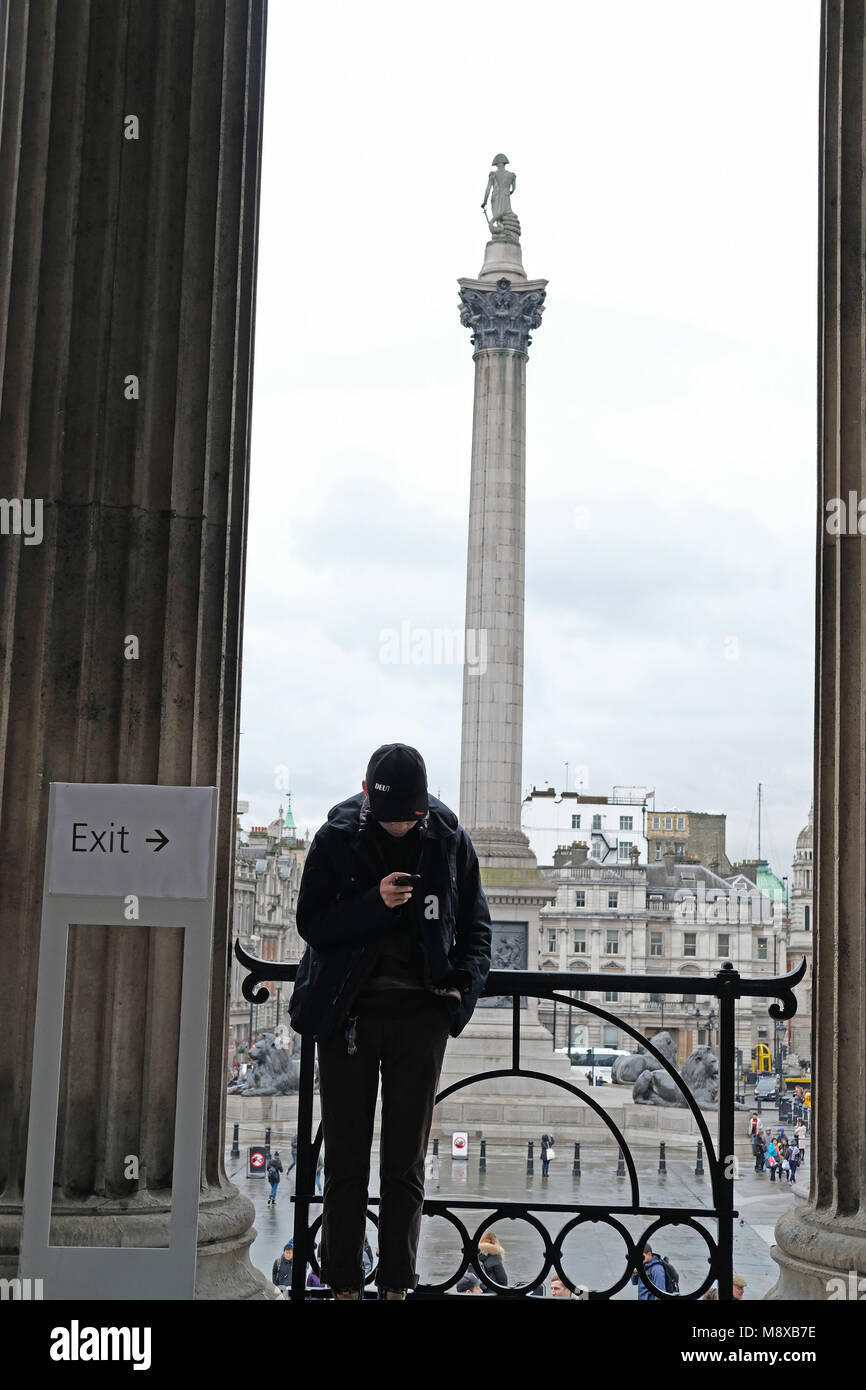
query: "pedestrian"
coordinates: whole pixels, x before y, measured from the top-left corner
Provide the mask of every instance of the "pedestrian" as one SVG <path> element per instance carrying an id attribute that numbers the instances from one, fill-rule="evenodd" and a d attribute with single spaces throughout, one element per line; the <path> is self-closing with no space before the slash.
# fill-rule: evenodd
<path id="1" fill-rule="evenodd" d="M 800 1150 L 796 1141 L 791 1147 L 788 1154 L 789 1170 L 789 1183 L 795 1183 L 796 1179 L 796 1173 L 800 1160 Z"/>
<path id="2" fill-rule="evenodd" d="M 274 1261 L 272 1272 L 272 1283 L 279 1288 L 284 1289 L 291 1287 L 293 1264 L 293 1241 L 289 1240 L 284 1246 L 281 1256 Z"/>
<path id="3" fill-rule="evenodd" d="M 338 1299 L 361 1299 L 363 1283 L 362 1251 L 367 1209 L 370 1151 L 381 1068 L 382 1116 L 380 1148 L 379 1261 L 376 1278 L 380 1299 L 403 1299 L 415 1286 L 427 1147 L 437 1086 L 448 1036 L 458 1036 L 467 1025 L 490 970 L 491 925 L 477 857 L 468 834 L 453 811 L 428 792 L 424 758 L 411 746 L 396 743 L 380 746 L 370 758 L 360 793 L 334 806 L 309 845 L 296 908 L 297 931 L 307 943 L 289 1007 L 294 1030 L 317 1040 L 321 1111 L 325 1149 L 322 1271 Z"/>
<path id="4" fill-rule="evenodd" d="M 495 1283 L 507 1288 L 508 1278 L 504 1264 L 504 1249 L 493 1231 L 489 1230 L 484 1234 L 479 1242 L 479 1254 L 481 1266 L 485 1275 Z"/>
<path id="5" fill-rule="evenodd" d="M 457 1282 L 456 1289 L 456 1293 L 461 1294 L 478 1295 L 482 1295 L 484 1291 L 482 1288 L 477 1275 L 473 1272 L 468 1272 Z"/>
<path id="6" fill-rule="evenodd" d="M 643 1255 L 644 1270 L 651 1284 L 663 1291 L 667 1292 L 667 1285 L 662 1261 L 649 1245 L 644 1245 Z M 636 1269 L 631 1278 L 631 1283 L 638 1286 L 638 1301 L 661 1301 L 645 1286 Z"/>
<path id="7" fill-rule="evenodd" d="M 554 1141 L 553 1135 L 543 1134 L 541 1140 L 541 1150 L 542 1176 L 547 1178 L 549 1171 L 549 1164 L 551 1159 L 555 1158 Z"/>
<path id="8" fill-rule="evenodd" d="M 718 1293 L 716 1287 L 712 1285 L 702 1297 L 700 1301 L 718 1301 Z"/>
<path id="9" fill-rule="evenodd" d="M 572 1290 L 557 1276 L 553 1276 L 551 1280 L 551 1297 L 556 1298 L 573 1299 L 574 1296 Z"/>
<path id="10" fill-rule="evenodd" d="M 744 1290 L 747 1285 L 747 1281 L 738 1273 L 734 1272 L 732 1278 L 732 1293 L 734 1300 L 739 1301 L 744 1298 Z"/>
<path id="11" fill-rule="evenodd" d="M 361 1257 L 362 1261 L 363 1271 L 365 1278 L 371 1273 L 374 1265 L 374 1256 L 365 1230 Z"/>
<path id="12" fill-rule="evenodd" d="M 296 1134 L 292 1136 L 291 1145 L 291 1162 L 286 1170 L 286 1176 L 296 1167 L 297 1161 L 298 1135 Z"/>
<path id="13" fill-rule="evenodd" d="M 770 1180 L 772 1184 L 775 1181 L 777 1168 L 779 1163 L 778 1148 L 775 1140 L 771 1138 L 768 1144 L 766 1161 L 770 1172 Z"/>
<path id="14" fill-rule="evenodd" d="M 805 1144 L 807 1132 L 805 1121 L 801 1119 L 795 1127 L 794 1131 L 800 1151 L 800 1162 L 805 1161 Z"/>
<path id="15" fill-rule="evenodd" d="M 759 1127 L 754 1138 L 755 1171 L 761 1173 L 764 1171 L 766 1163 L 766 1143 L 764 1138 L 763 1129 Z"/>
<path id="16" fill-rule="evenodd" d="M 283 1170 L 283 1166 L 280 1159 L 279 1151 L 275 1150 L 268 1160 L 267 1167 L 267 1179 L 271 1185 L 270 1190 L 270 1195 L 268 1199 L 268 1205 L 275 1205 L 280 1176 Z"/>
<path id="17" fill-rule="evenodd" d="M 749 1121 L 748 1133 L 750 1138 L 754 1136 L 758 1129 L 758 1117 L 757 1112 L 753 1111 Z"/>

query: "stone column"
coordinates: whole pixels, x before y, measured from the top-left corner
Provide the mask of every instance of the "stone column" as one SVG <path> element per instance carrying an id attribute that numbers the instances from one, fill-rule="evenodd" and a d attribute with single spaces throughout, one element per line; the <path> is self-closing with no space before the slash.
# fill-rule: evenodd
<path id="1" fill-rule="evenodd" d="M 811 1178 L 808 1202 L 779 1220 L 773 1254 L 781 1269 L 773 1299 L 821 1299 L 852 1296 L 851 1286 L 866 1274 L 866 1003 L 866 918 L 863 913 L 866 878 L 866 754 L 863 719 L 864 669 L 866 662 L 866 540 L 857 530 L 857 505 L 866 495 L 866 394 L 864 265 L 866 261 L 866 60 L 866 13 L 861 5 L 825 0 L 822 19 L 822 144 L 820 177 L 819 480 L 814 858 L 815 955 L 813 985 L 813 1056 Z M 845 502 L 845 525 L 838 531 L 831 518 L 840 513 L 832 498 Z"/>
<path id="2" fill-rule="evenodd" d="M 15 1275 L 23 1187 L 48 791 L 50 781 L 217 785 L 220 810 L 197 1297 L 265 1297 L 267 1284 L 248 1262 L 253 1207 L 227 1180 L 223 1166 L 226 1032 L 265 29 L 266 0 L 9 0 L 3 12 L 6 64 L 0 175 L 5 221 L 0 252 L 0 496 L 42 502 L 44 538 L 0 534 L 0 1009 L 7 1040 L 0 1063 L 0 1275 Z M 54 1237 L 59 1244 L 166 1244 L 177 1055 L 180 949 L 172 931 L 82 926 L 71 936 L 65 1017 L 65 1057 L 57 1138 Z M 140 1178 L 124 1178 L 123 1157 L 140 1156 Z"/>
<path id="3" fill-rule="evenodd" d="M 496 282 L 461 280 L 462 323 L 473 330 L 475 373 L 466 608 L 466 661 L 464 667 L 461 761 L 460 819 L 472 836 L 478 851 L 518 865 L 529 855 L 528 841 L 521 831 L 522 771 L 525 524 L 525 441 L 526 365 L 531 330 L 540 326 L 546 281 L 528 282 L 514 274 L 516 289 L 504 275 Z"/>

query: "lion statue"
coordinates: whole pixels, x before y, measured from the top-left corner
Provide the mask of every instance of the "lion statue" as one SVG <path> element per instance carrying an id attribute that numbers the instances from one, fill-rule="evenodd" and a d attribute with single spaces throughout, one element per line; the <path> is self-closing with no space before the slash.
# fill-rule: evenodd
<path id="1" fill-rule="evenodd" d="M 708 1046 L 700 1046 L 693 1051 L 682 1066 L 681 1079 L 701 1109 L 717 1110 L 719 1101 L 719 1067 L 717 1059 Z M 651 1069 L 647 1067 L 634 1082 L 633 1098 L 637 1103 L 653 1105 L 686 1108 L 687 1103 L 670 1075 L 662 1069 Z M 737 1109 L 745 1108 L 741 1104 L 735 1103 Z"/>
<path id="2" fill-rule="evenodd" d="M 300 1060 L 294 1055 L 295 1047 L 280 1047 L 273 1032 L 266 1032 L 253 1046 L 249 1054 L 252 1065 L 251 1069 L 243 1079 L 229 1085 L 228 1093 L 252 1096 L 285 1095 L 295 1093 L 299 1090 Z"/>
<path id="3" fill-rule="evenodd" d="M 613 1083 L 633 1085 L 645 1070 L 654 1071 L 661 1069 L 661 1064 L 651 1054 L 641 1052 L 618 1057 L 614 1061 L 611 1070 L 611 1078 Z M 656 1034 L 650 1041 L 669 1062 L 676 1065 L 676 1046 L 669 1032 L 663 1031 Z"/>

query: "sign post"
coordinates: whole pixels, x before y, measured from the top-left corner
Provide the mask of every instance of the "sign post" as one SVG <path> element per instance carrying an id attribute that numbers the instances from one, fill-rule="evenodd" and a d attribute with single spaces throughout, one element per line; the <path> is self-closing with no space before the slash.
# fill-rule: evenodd
<path id="1" fill-rule="evenodd" d="M 218 789 L 148 785 L 51 783 L 50 791 L 20 1267 L 20 1277 L 42 1278 L 45 1299 L 192 1299 L 194 1295 L 215 880 Z M 78 923 L 139 929 L 162 926 L 184 930 L 179 1053 L 184 1060 L 177 1077 L 169 1244 L 164 1248 L 59 1247 L 50 1243 L 51 1210 L 61 1066 L 68 927 Z"/>

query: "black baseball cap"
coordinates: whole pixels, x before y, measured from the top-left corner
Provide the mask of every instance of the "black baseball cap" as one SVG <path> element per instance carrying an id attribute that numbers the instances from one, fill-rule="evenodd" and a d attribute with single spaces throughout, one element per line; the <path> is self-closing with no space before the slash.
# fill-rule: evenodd
<path id="1" fill-rule="evenodd" d="M 372 816 L 378 821 L 391 822 L 420 820 L 429 810 L 426 767 L 419 750 L 401 743 L 393 743 L 379 747 L 369 758 L 365 778 Z"/>

